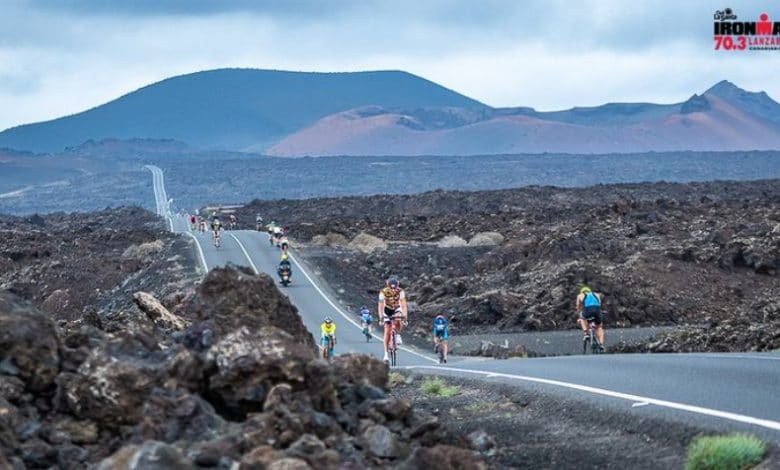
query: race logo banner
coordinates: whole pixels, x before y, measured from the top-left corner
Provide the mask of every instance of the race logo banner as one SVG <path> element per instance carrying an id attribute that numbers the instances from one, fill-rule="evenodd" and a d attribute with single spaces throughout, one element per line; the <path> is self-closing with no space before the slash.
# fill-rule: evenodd
<path id="1" fill-rule="evenodd" d="M 714 50 L 734 51 L 755 50 L 780 50 L 780 22 L 772 21 L 767 13 L 761 13 L 755 21 L 742 21 L 731 7 L 714 12 Z"/>

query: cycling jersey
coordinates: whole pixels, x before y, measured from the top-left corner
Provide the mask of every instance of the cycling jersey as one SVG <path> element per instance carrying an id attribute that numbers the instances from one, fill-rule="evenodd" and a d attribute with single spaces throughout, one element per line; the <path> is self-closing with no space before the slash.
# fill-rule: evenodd
<path id="1" fill-rule="evenodd" d="M 600 300 L 598 296 L 593 292 L 589 292 L 584 295 L 583 301 L 583 307 L 587 308 L 596 307 L 600 307 Z"/>
<path id="2" fill-rule="evenodd" d="M 385 309 L 388 310 L 392 309 L 393 310 L 400 306 L 401 300 L 405 300 L 405 293 L 403 289 L 397 288 L 385 287 L 380 291 L 379 296 L 379 302 L 385 302 Z"/>
<path id="3" fill-rule="evenodd" d="M 437 317 L 433 321 L 433 335 L 444 339 L 448 339 L 448 323 L 446 319 Z"/>
<path id="4" fill-rule="evenodd" d="M 361 314 L 361 319 L 364 323 L 369 324 L 371 323 L 372 319 L 370 312 L 366 312 Z"/>
<path id="5" fill-rule="evenodd" d="M 331 323 L 329 326 L 327 323 L 322 323 L 321 326 L 321 330 L 322 336 L 333 336 L 335 335 L 336 327 L 335 323 Z"/>
<path id="6" fill-rule="evenodd" d="M 221 222 L 212 222 L 211 226 L 212 230 L 217 231 L 221 229 Z"/>

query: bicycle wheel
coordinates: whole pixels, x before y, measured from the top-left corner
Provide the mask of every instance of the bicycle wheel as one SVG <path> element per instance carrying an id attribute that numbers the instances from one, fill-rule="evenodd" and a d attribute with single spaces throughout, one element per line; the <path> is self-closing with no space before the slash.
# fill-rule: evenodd
<path id="1" fill-rule="evenodd" d="M 391 339 L 390 352 L 391 366 L 394 367 L 397 365 L 397 333 L 393 328 Z"/>
<path id="2" fill-rule="evenodd" d="M 440 342 L 438 346 L 437 345 L 438 351 L 439 362 L 440 364 L 444 363 L 444 348 L 442 344 Z"/>
<path id="3" fill-rule="evenodd" d="M 597 338 L 594 336 L 592 343 L 591 349 L 593 354 L 600 354 L 601 352 L 601 345 Z"/>
<path id="4" fill-rule="evenodd" d="M 590 343 L 590 338 L 588 337 L 583 340 L 583 354 L 587 354 L 588 352 L 589 347 Z"/>

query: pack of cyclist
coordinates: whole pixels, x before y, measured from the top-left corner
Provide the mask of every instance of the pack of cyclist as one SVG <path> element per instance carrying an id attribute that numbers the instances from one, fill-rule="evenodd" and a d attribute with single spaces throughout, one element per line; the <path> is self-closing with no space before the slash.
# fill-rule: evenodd
<path id="1" fill-rule="evenodd" d="M 391 276 L 379 292 L 377 306 L 377 320 L 381 322 L 383 329 L 383 351 L 385 364 L 389 361 L 388 353 L 391 347 L 403 344 L 401 334 L 403 329 L 408 323 L 408 307 L 406 293 L 395 276 Z M 605 350 L 605 338 L 603 324 L 603 294 L 593 291 L 589 286 L 581 286 L 575 299 L 576 323 L 582 330 L 585 342 L 589 340 L 592 327 L 601 352 Z M 288 230 L 273 221 L 265 225 L 262 217 L 258 214 L 255 219 L 257 232 L 265 230 L 268 234 L 270 244 L 281 249 L 281 256 L 277 271 L 280 281 L 286 285 L 291 282 L 292 268 L 289 257 L 290 244 L 286 234 Z M 438 314 L 432 319 L 431 328 L 434 351 L 440 353 L 440 362 L 446 363 L 448 354 L 449 326 L 448 321 L 443 314 Z M 332 318 L 326 316 L 321 326 L 321 337 L 322 357 L 328 358 L 332 356 L 335 343 L 335 323 Z M 368 342 L 373 334 L 373 320 L 371 311 L 364 305 L 359 312 L 361 326 Z M 210 226 L 215 246 L 219 248 L 221 232 L 224 228 L 218 214 L 212 217 Z M 190 215 L 189 220 L 191 230 L 205 232 L 207 219 L 199 215 Z M 232 229 L 237 227 L 235 214 L 229 214 L 229 225 Z M 390 344 L 395 333 L 395 345 Z"/>

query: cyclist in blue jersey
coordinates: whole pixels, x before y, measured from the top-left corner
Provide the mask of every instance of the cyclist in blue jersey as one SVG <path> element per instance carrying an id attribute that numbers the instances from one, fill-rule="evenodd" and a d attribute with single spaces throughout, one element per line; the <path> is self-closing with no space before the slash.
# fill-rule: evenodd
<path id="1" fill-rule="evenodd" d="M 360 316 L 362 328 L 366 331 L 369 336 L 372 334 L 372 319 L 370 310 L 366 306 L 362 306 L 360 310 Z"/>
<path id="2" fill-rule="evenodd" d="M 604 351 L 603 315 L 601 308 L 603 301 L 603 295 L 592 291 L 588 286 L 582 286 L 576 300 L 576 310 L 578 314 L 577 322 L 583 331 L 585 338 L 588 338 L 588 323 L 592 320 L 596 326 L 596 336 L 600 345 L 601 350 Z"/>
<path id="3" fill-rule="evenodd" d="M 442 348 L 443 354 L 442 359 L 445 364 L 447 362 L 448 346 L 448 320 L 442 315 L 437 315 L 432 322 L 433 330 L 433 338 L 435 349 L 438 347 Z"/>

